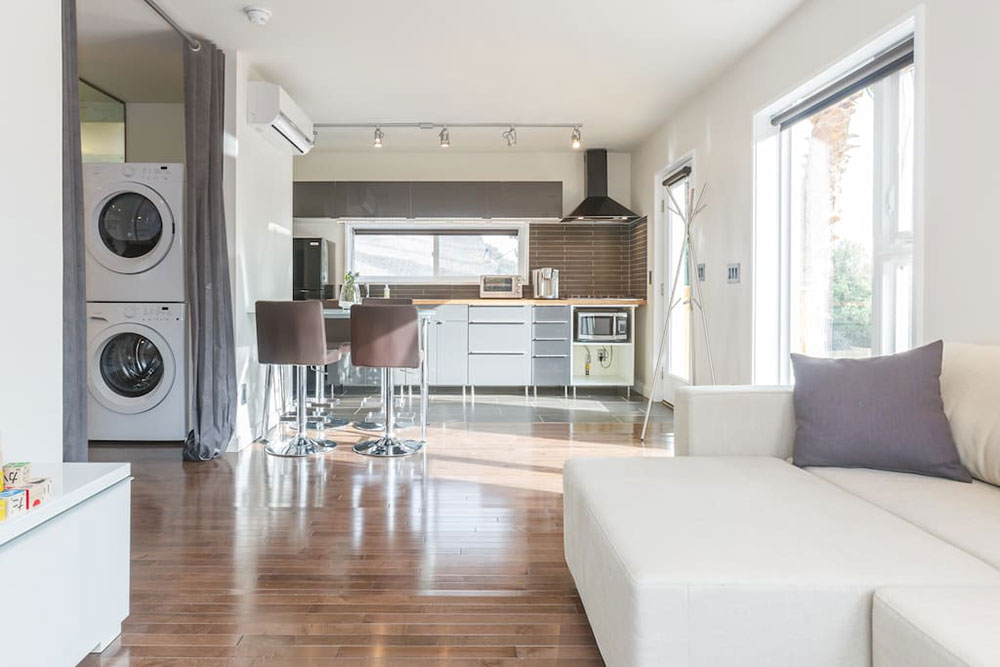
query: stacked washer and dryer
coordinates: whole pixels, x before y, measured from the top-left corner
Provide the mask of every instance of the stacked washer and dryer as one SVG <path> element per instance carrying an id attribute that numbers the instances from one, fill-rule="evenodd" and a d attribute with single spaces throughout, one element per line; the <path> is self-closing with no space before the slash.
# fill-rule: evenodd
<path id="1" fill-rule="evenodd" d="M 88 358 L 88 436 L 90 440 L 167 441 L 184 440 L 188 431 L 188 333 L 183 250 L 183 164 L 93 163 L 84 165 Z"/>

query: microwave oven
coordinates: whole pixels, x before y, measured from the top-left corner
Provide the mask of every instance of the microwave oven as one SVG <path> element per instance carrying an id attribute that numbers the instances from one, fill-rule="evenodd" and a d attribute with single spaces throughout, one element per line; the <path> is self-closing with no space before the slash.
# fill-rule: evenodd
<path id="1" fill-rule="evenodd" d="M 628 342 L 630 338 L 629 314 L 628 310 L 620 309 L 616 310 L 576 310 L 576 332 L 575 341 L 580 342 Z"/>
<path id="2" fill-rule="evenodd" d="M 480 298 L 522 298 L 523 280 L 521 275 L 483 275 L 480 279 Z"/>

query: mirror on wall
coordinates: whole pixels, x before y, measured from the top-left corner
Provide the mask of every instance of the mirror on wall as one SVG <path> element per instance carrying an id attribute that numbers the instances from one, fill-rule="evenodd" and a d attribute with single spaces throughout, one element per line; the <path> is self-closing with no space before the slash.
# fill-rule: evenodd
<path id="1" fill-rule="evenodd" d="M 80 91 L 81 147 L 82 162 L 125 162 L 125 103 L 81 79 L 79 87 Z"/>

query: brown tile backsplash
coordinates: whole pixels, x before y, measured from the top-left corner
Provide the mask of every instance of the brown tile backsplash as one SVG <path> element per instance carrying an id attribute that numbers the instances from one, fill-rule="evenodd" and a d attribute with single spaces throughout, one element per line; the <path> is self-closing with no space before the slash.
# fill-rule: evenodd
<path id="1" fill-rule="evenodd" d="M 529 269 L 551 267 L 560 270 L 560 296 L 565 298 L 580 297 L 614 297 L 645 298 L 647 269 L 646 246 L 646 218 L 627 224 L 532 224 L 529 233 Z M 464 285 L 390 285 L 391 296 L 405 298 L 479 298 L 479 285 Z M 524 297 L 530 297 L 532 293 L 530 284 L 524 287 Z M 381 296 L 382 285 L 374 285 L 372 291 Z"/>

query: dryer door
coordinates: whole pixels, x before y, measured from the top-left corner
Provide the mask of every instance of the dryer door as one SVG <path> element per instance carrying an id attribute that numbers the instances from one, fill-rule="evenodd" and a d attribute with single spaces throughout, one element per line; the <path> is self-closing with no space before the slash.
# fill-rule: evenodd
<path id="1" fill-rule="evenodd" d="M 87 213 L 87 246 L 90 253 L 101 265 L 114 272 L 125 274 L 137 274 L 152 269 L 167 255 L 173 242 L 175 233 L 174 216 L 166 202 L 155 190 L 143 184 L 131 182 L 123 182 L 106 189 Z"/>
<path id="2" fill-rule="evenodd" d="M 127 414 L 134 414 L 150 410 L 163 401 L 173 388 L 176 370 L 174 354 L 164 338 L 157 332 L 149 327 L 139 324 L 115 324 L 104 329 L 91 340 L 89 352 L 89 388 L 94 398 L 111 411 Z"/>

